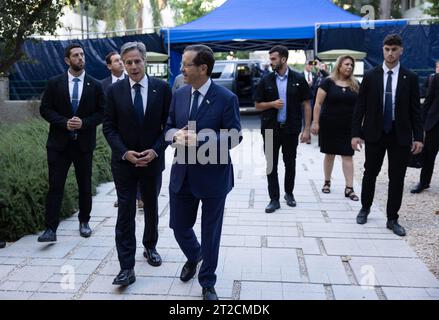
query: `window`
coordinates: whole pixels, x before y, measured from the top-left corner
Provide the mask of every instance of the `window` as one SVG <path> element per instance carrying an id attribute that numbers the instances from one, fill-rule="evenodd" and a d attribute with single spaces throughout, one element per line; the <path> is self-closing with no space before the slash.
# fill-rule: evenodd
<path id="1" fill-rule="evenodd" d="M 234 77 L 234 63 L 215 63 L 212 73 L 211 78 L 215 79 L 219 79 L 219 78 L 223 79 L 232 78 Z"/>

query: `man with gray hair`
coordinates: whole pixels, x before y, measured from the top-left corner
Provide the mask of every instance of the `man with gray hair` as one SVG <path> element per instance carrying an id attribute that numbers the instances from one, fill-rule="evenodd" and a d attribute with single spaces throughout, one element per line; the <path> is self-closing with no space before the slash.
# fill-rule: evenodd
<path id="1" fill-rule="evenodd" d="M 114 280 L 112 284 L 126 286 L 132 284 L 135 280 L 134 268 L 136 247 L 135 228 L 136 202 L 137 185 L 140 184 L 140 191 L 144 206 L 145 223 L 143 239 L 144 251 L 143 255 L 151 266 L 160 266 L 162 262 L 161 258 L 156 249 L 158 238 L 158 203 L 157 199 L 160 192 L 162 181 L 162 172 L 165 167 L 165 157 L 164 152 L 167 146 L 164 139 L 164 129 L 167 120 L 171 98 L 171 89 L 167 83 L 149 76 L 145 74 L 146 52 L 145 44 L 138 42 L 128 42 L 121 47 L 121 55 L 128 77 L 114 84 L 109 88 L 107 96 L 108 106 L 105 112 L 103 127 L 104 134 L 112 150 L 111 166 L 117 193 L 118 203 L 118 214 L 116 226 L 116 244 L 121 270 Z"/>

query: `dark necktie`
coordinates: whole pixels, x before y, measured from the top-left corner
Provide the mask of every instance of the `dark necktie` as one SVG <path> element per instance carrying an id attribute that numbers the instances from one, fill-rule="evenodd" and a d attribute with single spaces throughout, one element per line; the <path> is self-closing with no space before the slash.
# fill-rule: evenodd
<path id="1" fill-rule="evenodd" d="M 78 84 L 80 80 L 79 78 L 73 78 L 74 85 L 73 86 L 72 97 L 71 102 L 73 115 L 76 115 L 79 103 L 79 84 Z"/>
<path id="2" fill-rule="evenodd" d="M 392 129 L 392 77 L 393 71 L 388 71 L 388 76 L 386 85 L 385 96 L 384 111 L 383 120 L 383 128 L 384 132 L 388 134 Z"/>
<path id="3" fill-rule="evenodd" d="M 189 121 L 195 121 L 197 113 L 198 105 L 198 99 L 200 95 L 200 92 L 196 90 L 193 94 L 193 100 L 191 109 L 189 119 Z"/>
<path id="4" fill-rule="evenodd" d="M 133 87 L 135 90 L 134 106 L 138 121 L 140 124 L 143 123 L 144 116 L 143 103 L 141 92 L 141 88 L 142 86 L 138 83 L 137 83 L 133 85 Z"/>

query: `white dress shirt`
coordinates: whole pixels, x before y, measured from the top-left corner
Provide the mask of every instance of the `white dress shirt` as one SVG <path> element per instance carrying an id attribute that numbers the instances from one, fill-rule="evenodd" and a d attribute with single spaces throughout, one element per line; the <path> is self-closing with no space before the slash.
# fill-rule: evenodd
<path id="1" fill-rule="evenodd" d="M 112 84 L 118 81 L 119 80 L 124 80 L 125 78 L 125 73 L 121 73 L 123 74 L 119 77 L 114 76 L 116 75 L 111 74 Z"/>
<path id="2" fill-rule="evenodd" d="M 191 93 L 191 98 L 189 112 L 189 116 L 190 114 L 194 97 L 193 94 L 196 90 L 199 91 L 200 95 L 198 99 L 198 107 L 200 106 L 204 99 L 209 89 L 212 82 L 210 78 L 198 89 L 194 89 L 192 86 Z"/>
<path id="3" fill-rule="evenodd" d="M 386 87 L 387 83 L 388 75 L 388 71 L 392 71 L 393 72 L 392 77 L 392 119 L 394 122 L 395 118 L 395 104 L 396 92 L 400 67 L 400 63 L 397 64 L 393 69 L 389 69 L 386 65 L 387 64 L 383 63 L 384 77 L 384 83 L 383 106 L 385 106 Z M 384 112 L 384 107 L 383 109 L 383 114 Z"/>
<path id="4" fill-rule="evenodd" d="M 143 106 L 143 110 L 145 114 L 146 110 L 148 94 L 148 77 L 145 75 L 138 83 L 141 85 L 141 89 L 140 89 L 142 98 Z M 131 89 L 132 101 L 134 105 L 135 94 L 136 90 L 133 87 L 137 82 L 133 81 L 130 77 L 129 80 Z"/>
<path id="5" fill-rule="evenodd" d="M 85 75 L 85 71 L 83 71 L 81 75 L 77 77 L 73 76 L 68 70 L 68 81 L 69 89 L 70 101 L 72 101 L 72 99 L 74 83 L 73 79 L 76 78 L 77 78 L 81 81 L 78 82 L 78 107 L 80 102 L 83 90 L 84 81 Z"/>

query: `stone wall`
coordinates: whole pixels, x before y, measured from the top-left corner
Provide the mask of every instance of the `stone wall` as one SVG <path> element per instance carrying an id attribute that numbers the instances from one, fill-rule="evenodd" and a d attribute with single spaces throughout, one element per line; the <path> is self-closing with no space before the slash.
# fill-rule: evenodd
<path id="1" fill-rule="evenodd" d="M 5 123 L 15 123 L 24 122 L 32 118 L 40 117 L 39 112 L 40 100 L 19 101 L 21 100 L 14 101 L 10 100 L 0 101 L 0 124 Z"/>

